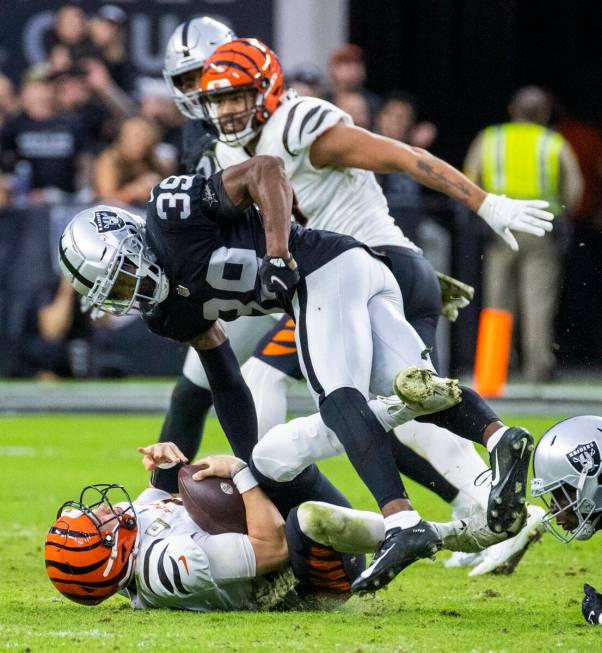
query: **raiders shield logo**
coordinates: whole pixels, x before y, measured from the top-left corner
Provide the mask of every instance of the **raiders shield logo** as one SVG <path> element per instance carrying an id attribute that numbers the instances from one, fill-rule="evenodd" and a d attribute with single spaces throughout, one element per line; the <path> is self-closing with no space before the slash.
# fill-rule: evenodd
<path id="1" fill-rule="evenodd" d="M 94 220 L 98 233 L 104 233 L 110 231 L 115 231 L 123 229 L 125 226 L 124 220 L 115 213 L 108 211 L 96 211 L 94 214 Z"/>
<path id="2" fill-rule="evenodd" d="M 571 465 L 575 468 L 578 473 L 582 473 L 587 466 L 587 476 L 595 476 L 600 468 L 601 456 L 599 447 L 595 441 L 584 444 L 580 444 L 573 450 L 566 455 Z"/>

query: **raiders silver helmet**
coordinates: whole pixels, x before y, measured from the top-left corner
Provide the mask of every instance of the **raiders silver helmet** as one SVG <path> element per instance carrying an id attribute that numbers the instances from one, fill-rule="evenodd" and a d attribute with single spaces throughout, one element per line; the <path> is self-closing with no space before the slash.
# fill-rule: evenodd
<path id="1" fill-rule="evenodd" d="M 133 312 L 148 312 L 158 303 L 165 299 L 169 290 L 169 285 L 164 273 L 156 263 L 153 254 L 144 244 L 144 220 L 121 208 L 105 205 L 98 205 L 81 211 L 73 218 L 64 231 L 59 242 L 59 264 L 62 272 L 70 284 L 82 297 L 82 304 L 85 309 L 95 308 L 118 316 Z"/>
<path id="2" fill-rule="evenodd" d="M 560 422 L 544 433 L 534 453 L 533 460 L 534 476 L 531 486 L 531 492 L 533 496 L 542 498 L 548 509 L 543 523 L 561 541 L 568 542 L 574 539 L 587 540 L 594 534 L 598 522 L 602 516 L 602 470 L 601 463 L 602 441 L 602 417 L 586 415 L 574 417 Z M 573 513 L 577 520 L 574 527 L 566 535 L 552 522 L 563 513 Z"/>
<path id="3" fill-rule="evenodd" d="M 191 19 L 179 25 L 170 38 L 166 49 L 163 74 L 173 99 L 182 114 L 191 119 L 204 118 L 204 113 L 199 101 L 201 72 L 206 60 L 218 46 L 235 38 L 234 32 L 226 25 L 208 17 L 200 17 Z M 184 85 L 184 74 L 198 69 L 198 78 L 197 83 L 190 89 L 188 84 Z"/>

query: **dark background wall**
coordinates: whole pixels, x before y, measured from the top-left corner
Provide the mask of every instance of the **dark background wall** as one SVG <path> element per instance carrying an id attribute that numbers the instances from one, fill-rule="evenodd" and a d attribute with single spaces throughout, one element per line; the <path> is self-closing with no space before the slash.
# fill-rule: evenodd
<path id="1" fill-rule="evenodd" d="M 518 86 L 533 83 L 546 86 L 561 98 L 576 114 L 602 125 L 602 3 L 579 1 L 564 2 L 539 0 L 384 0 L 378 1 L 350 0 L 350 40 L 366 49 L 369 75 L 368 86 L 378 92 L 385 93 L 395 87 L 413 92 L 421 99 L 423 118 L 432 120 L 440 127 L 440 135 L 433 149 L 457 164 L 461 162 L 471 139 L 483 125 L 504 119 L 507 99 Z"/>

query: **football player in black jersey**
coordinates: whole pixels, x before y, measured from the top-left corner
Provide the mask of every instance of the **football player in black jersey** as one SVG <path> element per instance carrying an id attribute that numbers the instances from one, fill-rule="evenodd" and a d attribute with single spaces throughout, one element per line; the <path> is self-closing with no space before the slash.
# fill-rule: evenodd
<path id="1" fill-rule="evenodd" d="M 151 191 L 145 231 L 135 218 L 119 208 L 100 206 L 80 212 L 67 227 L 59 245 L 60 265 L 67 279 L 91 306 L 119 315 L 138 310 L 154 333 L 191 344 L 198 353 L 211 383 L 216 411 L 237 456 L 247 460 L 258 435 L 253 403 L 218 321 L 285 310 L 295 319 L 302 369 L 318 403 L 323 420 L 342 443 L 358 473 L 374 495 L 388 523 L 385 545 L 358 589 L 376 589 L 416 559 L 433 554 L 441 546 L 438 533 L 413 510 L 393 460 L 388 432 L 401 422 L 434 412 L 428 419 L 458 432 L 497 437 L 495 474 L 490 500 L 491 522 L 509 535 L 523 524 L 524 484 L 517 483 L 532 438 L 523 429 L 507 429 L 493 416 L 488 424 L 475 424 L 475 417 L 462 404 L 457 382 L 436 377 L 423 343 L 404 317 L 400 290 L 385 260 L 351 237 L 304 228 L 291 222 L 292 191 L 279 158 L 258 156 L 206 179 L 199 175 L 167 178 Z M 269 488 L 294 497 L 295 503 L 316 497 L 345 504 L 313 465 L 291 480 Z M 392 381 L 399 398 L 369 400 L 370 394 L 389 395 Z"/>
<path id="2" fill-rule="evenodd" d="M 177 26 L 170 38 L 166 49 L 163 74 L 175 104 L 186 119 L 182 133 L 182 166 L 187 173 L 201 172 L 207 177 L 216 171 L 215 151 L 216 129 L 207 120 L 199 101 L 199 83 L 204 62 L 218 46 L 236 37 L 226 25 L 208 17 L 190 19 Z M 172 392 L 169 409 L 165 417 L 159 438 L 161 442 L 174 441 L 192 458 L 199 448 L 205 418 L 211 407 L 213 400 L 203 368 L 199 366 L 194 351 L 189 351 L 182 372 Z M 447 480 L 424 458 L 396 438 L 392 437 L 395 458 L 399 471 L 435 493 L 447 502 L 461 501 L 460 490 Z M 239 320 L 237 324 L 228 326 L 228 338 L 240 364 L 248 359 L 265 336 L 271 337 L 274 324 L 279 334 L 278 323 L 268 319 L 251 321 Z M 430 326 L 440 309 L 439 289 L 436 283 L 431 293 L 420 293 L 420 299 L 406 304 L 406 311 L 420 316 L 420 324 L 409 316 L 409 321 L 430 346 L 420 327 L 423 323 Z M 286 373 L 293 378 L 302 379 L 296 349 L 293 354 L 273 359 L 276 366 L 286 365 Z M 157 470 L 155 481 L 166 490 L 177 491 L 176 469 Z M 469 300 L 458 295 L 459 283 L 455 283 L 451 292 L 447 290 L 446 301 L 456 308 Z M 293 215 L 302 225 L 307 221 L 294 204 Z M 411 270 L 407 281 L 417 273 Z M 432 355 L 435 363 L 435 351 Z"/>

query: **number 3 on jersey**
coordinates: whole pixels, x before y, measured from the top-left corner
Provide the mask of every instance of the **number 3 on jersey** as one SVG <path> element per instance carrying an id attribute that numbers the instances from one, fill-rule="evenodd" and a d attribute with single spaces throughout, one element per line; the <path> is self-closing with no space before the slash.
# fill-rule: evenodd
<path id="1" fill-rule="evenodd" d="M 186 220 L 190 217 L 191 211 L 190 195 L 186 192 L 164 192 L 167 191 L 188 191 L 192 185 L 194 179 L 194 175 L 183 175 L 181 176 L 171 176 L 165 179 L 159 184 L 159 188 L 162 190 L 156 198 L 156 205 L 157 215 L 163 220 L 176 219 Z"/>

